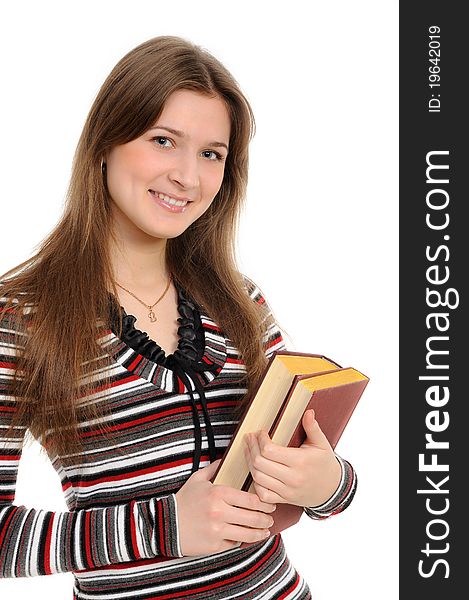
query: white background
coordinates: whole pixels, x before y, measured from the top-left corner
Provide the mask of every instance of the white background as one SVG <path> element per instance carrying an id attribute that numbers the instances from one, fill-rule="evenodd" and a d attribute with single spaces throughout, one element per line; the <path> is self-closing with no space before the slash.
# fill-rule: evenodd
<path id="1" fill-rule="evenodd" d="M 240 268 L 259 284 L 282 326 L 288 331 L 288 348 L 329 356 L 344 366 L 353 366 L 370 376 L 370 382 L 336 450 L 356 467 L 360 485 L 353 504 L 343 513 L 320 523 L 303 516 L 298 524 L 283 534 L 289 557 L 311 586 L 314 600 L 389 600 L 397 598 L 398 441 L 397 348 L 398 291 L 397 106 L 397 1 L 370 1 L 214 2 L 100 1 L 60 2 L 31 0 L 3 5 L 0 32 L 1 205 L 0 274 L 27 258 L 59 218 L 68 180 L 73 152 L 87 113 L 100 85 L 116 62 L 131 48 L 156 35 L 180 35 L 208 49 L 232 71 L 249 99 L 256 115 L 257 133 L 252 145 L 248 203 L 239 237 Z M 18 481 L 16 504 L 53 510 L 66 510 L 57 476 L 34 447 L 25 450 Z M 0 581 L 0 597 L 71 599 L 72 574 Z"/>

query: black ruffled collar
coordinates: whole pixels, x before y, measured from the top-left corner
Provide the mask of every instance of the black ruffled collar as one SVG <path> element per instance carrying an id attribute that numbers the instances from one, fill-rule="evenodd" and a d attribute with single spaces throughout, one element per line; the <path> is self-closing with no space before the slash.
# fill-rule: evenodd
<path id="1" fill-rule="evenodd" d="M 110 332 L 102 340 L 103 346 L 108 349 L 117 362 L 135 377 L 142 378 L 152 383 L 162 392 L 187 393 L 190 401 L 194 426 L 195 445 L 192 472 L 198 471 L 202 454 L 202 433 L 197 399 L 200 403 L 205 423 L 209 457 L 211 462 L 217 459 L 218 455 L 206 397 L 204 388 L 218 376 L 227 360 L 227 347 L 226 340 L 216 324 L 207 315 L 201 314 L 198 305 L 176 284 L 178 295 L 178 310 L 181 316 L 178 320 L 180 324 L 178 346 L 174 353 L 166 356 L 161 347 L 145 333 L 135 327 L 136 317 L 126 313 L 114 296 L 110 293 Z M 122 334 L 118 338 L 119 311 L 123 312 Z"/>
<path id="2" fill-rule="evenodd" d="M 197 363 L 201 361 L 204 351 L 205 340 L 199 310 L 196 304 L 180 286 L 175 283 L 178 296 L 178 311 L 181 316 L 177 319 L 180 324 L 178 331 L 179 339 L 177 348 L 173 354 L 166 355 L 163 349 L 145 332 L 135 327 L 136 317 L 131 314 L 127 314 L 122 306 L 118 307 L 118 303 L 114 296 L 111 297 L 111 329 L 117 336 L 118 330 L 118 310 L 122 310 L 122 331 L 121 340 L 137 352 L 153 362 L 171 368 L 174 356 L 175 358 Z"/>

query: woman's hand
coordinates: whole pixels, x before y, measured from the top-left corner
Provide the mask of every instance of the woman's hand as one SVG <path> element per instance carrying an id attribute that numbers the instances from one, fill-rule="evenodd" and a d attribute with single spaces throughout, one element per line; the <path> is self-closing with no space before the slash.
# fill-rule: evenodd
<path id="1" fill-rule="evenodd" d="M 261 541 L 270 535 L 269 527 L 274 523 L 271 514 L 277 505 L 261 501 L 256 494 L 221 485 L 213 485 L 210 480 L 215 473 L 221 459 L 218 459 L 206 467 L 194 472 L 176 494 L 179 537 L 181 553 L 186 556 L 213 554 L 239 546 L 241 542 L 251 543 Z"/>
<path id="2" fill-rule="evenodd" d="M 266 431 L 246 434 L 245 455 L 253 478 L 255 491 L 262 501 L 270 503 L 286 503 L 306 507 L 319 506 L 331 497 L 338 487 L 341 479 L 341 467 L 327 439 L 315 419 L 313 410 L 308 410 L 303 414 L 302 424 L 307 435 L 305 442 L 299 448 L 285 447 L 273 443 Z"/>

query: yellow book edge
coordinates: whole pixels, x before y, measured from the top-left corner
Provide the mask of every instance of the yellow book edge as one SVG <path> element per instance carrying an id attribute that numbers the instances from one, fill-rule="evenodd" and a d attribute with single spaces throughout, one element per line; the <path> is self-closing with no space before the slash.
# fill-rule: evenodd
<path id="1" fill-rule="evenodd" d="M 276 418 L 294 379 L 295 375 L 319 373 L 333 369 L 340 369 L 337 365 L 324 357 L 314 356 L 304 356 L 276 354 L 273 359 L 266 374 L 253 398 L 246 416 L 241 420 L 228 448 L 223 461 L 213 481 L 217 485 L 226 485 L 240 490 L 250 472 L 244 454 L 244 438 L 245 434 L 263 429 L 269 431 Z"/>

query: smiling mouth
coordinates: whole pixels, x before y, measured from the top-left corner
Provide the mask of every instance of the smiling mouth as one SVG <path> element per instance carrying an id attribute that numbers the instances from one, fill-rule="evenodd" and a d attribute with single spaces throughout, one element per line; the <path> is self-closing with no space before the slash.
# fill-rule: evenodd
<path id="1" fill-rule="evenodd" d="M 159 193 L 151 189 L 148 191 L 153 195 L 157 197 L 162 200 L 168 204 L 172 206 L 181 207 L 185 206 L 191 201 L 187 200 L 177 200 L 173 198 L 172 197 L 162 193 Z"/>

